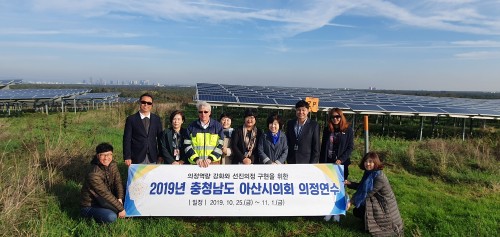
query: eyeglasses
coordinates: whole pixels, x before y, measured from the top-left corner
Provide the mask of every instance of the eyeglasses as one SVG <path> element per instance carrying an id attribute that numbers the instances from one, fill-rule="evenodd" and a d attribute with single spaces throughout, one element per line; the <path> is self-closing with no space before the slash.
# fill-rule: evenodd
<path id="1" fill-rule="evenodd" d="M 330 118 L 334 119 L 341 119 L 341 116 L 339 115 L 335 115 Z"/>
<path id="2" fill-rule="evenodd" d="M 154 103 L 152 102 L 144 101 L 140 101 L 141 105 L 142 104 L 152 105 Z"/>
<path id="3" fill-rule="evenodd" d="M 210 112 L 208 111 L 198 111 L 199 114 L 205 113 L 206 114 Z"/>

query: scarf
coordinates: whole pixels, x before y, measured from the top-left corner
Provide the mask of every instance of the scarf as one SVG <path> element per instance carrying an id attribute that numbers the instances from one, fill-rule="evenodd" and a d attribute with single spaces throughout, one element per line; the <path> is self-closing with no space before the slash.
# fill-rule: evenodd
<path id="1" fill-rule="evenodd" d="M 233 128 L 225 128 L 227 129 L 223 129 L 223 133 L 226 139 L 227 138 L 231 138 L 233 130 Z"/>
<path id="2" fill-rule="evenodd" d="M 181 141 L 180 130 L 178 134 L 173 128 L 171 130 L 173 134 L 172 138 L 172 140 L 173 138 L 172 145 L 174 149 L 178 149 L 180 146 L 180 139 Z"/>
<path id="3" fill-rule="evenodd" d="M 279 140 L 280 135 L 280 131 L 279 131 L 275 134 L 273 134 L 270 130 L 268 133 L 268 136 L 272 138 L 273 145 L 276 145 Z"/>
<path id="4" fill-rule="evenodd" d="M 257 129 L 255 125 L 252 129 L 250 136 L 247 135 L 248 131 L 244 126 L 243 128 L 244 144 L 246 148 L 246 157 L 251 157 L 252 155 L 252 151 L 253 151 L 257 135 Z"/>
<path id="5" fill-rule="evenodd" d="M 363 175 L 362 179 L 358 187 L 356 192 L 353 197 L 354 203 L 356 208 L 358 208 L 363 205 L 365 205 L 365 201 L 368 193 L 373 189 L 373 183 L 375 178 L 379 175 L 381 171 L 379 170 L 374 170 L 370 171 L 365 171 Z"/>

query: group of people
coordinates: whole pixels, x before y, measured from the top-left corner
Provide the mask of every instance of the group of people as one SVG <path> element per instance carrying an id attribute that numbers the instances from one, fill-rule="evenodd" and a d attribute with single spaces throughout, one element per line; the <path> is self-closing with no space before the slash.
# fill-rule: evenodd
<path id="1" fill-rule="evenodd" d="M 153 162 L 172 164 L 196 164 L 203 168 L 215 164 L 304 164 L 327 163 L 341 164 L 346 166 L 350 164 L 350 156 L 354 146 L 353 131 L 340 109 L 332 109 L 329 113 L 330 119 L 328 127 L 324 132 L 323 140 L 320 142 L 320 130 L 317 122 L 308 118 L 309 104 L 302 100 L 296 103 L 296 118 L 287 122 L 286 132 L 283 131 L 284 122 L 281 116 L 277 114 L 272 114 L 267 117 L 267 128 L 265 132 L 256 127 L 257 110 L 249 108 L 244 111 L 244 121 L 242 126 L 235 128 L 231 127 L 232 117 L 226 113 L 222 113 L 218 121 L 212 118 L 211 105 L 204 101 L 197 103 L 198 119 L 185 128 L 181 128 L 186 119 L 182 111 L 176 110 L 170 116 L 170 126 L 161 133 L 158 129 L 153 136 L 149 136 L 150 140 L 144 139 L 145 145 L 130 157 L 133 152 L 132 145 L 134 141 L 126 130 L 124 137 L 124 154 L 125 160 L 133 160 L 126 163 L 146 164 Z M 145 147 L 154 147 L 155 141 L 158 147 L 154 154 L 146 153 L 151 160 L 145 161 L 144 154 Z M 134 116 L 136 127 L 143 130 L 139 119 L 141 111 Z M 347 178 L 348 172 L 344 172 L 344 178 Z M 130 116 L 126 122 L 129 124 Z M 142 158 L 134 158 L 138 155 Z M 139 134 L 148 135 L 142 132 Z"/>
<path id="2" fill-rule="evenodd" d="M 327 123 L 320 142 L 320 128 L 317 122 L 309 118 L 309 105 L 304 99 L 295 104 L 296 118 L 288 121 L 285 133 L 283 129 L 284 121 L 279 114 L 270 114 L 267 118 L 267 128 L 265 132 L 256 127 L 257 110 L 251 108 L 244 110 L 244 121 L 242 126 L 235 128 L 231 127 L 232 116 L 223 112 L 218 120 L 212 119 L 211 105 L 203 101 L 197 102 L 198 119 L 194 121 L 184 128 L 185 116 L 182 111 L 176 110 L 171 113 L 169 119 L 171 126 L 163 131 L 160 116 L 152 114 L 153 98 L 151 94 L 145 93 L 139 98 L 140 107 L 138 112 L 127 117 L 123 137 L 123 154 L 126 165 L 164 163 L 174 165 L 195 164 L 201 167 L 207 167 L 211 165 L 242 164 L 303 164 L 332 163 L 344 166 L 344 179 L 347 186 L 357 190 L 350 202 L 354 204 L 354 214 L 364 220 L 366 228 L 371 233 L 402 233 L 402 223 L 394 195 L 385 175 L 381 172 L 383 165 L 375 152 L 366 154 L 359 167 L 366 171 L 359 184 L 348 180 L 351 153 L 354 148 L 354 133 L 342 110 L 335 108 L 329 110 Z M 97 146 L 91 172 L 87 176 L 82 191 L 81 211 L 83 216 L 91 217 L 100 222 L 112 222 L 119 218 L 125 217 L 123 202 L 124 191 L 117 167 L 117 163 L 112 159 L 113 148 L 110 144 L 104 143 Z M 390 220 L 380 223 L 379 218 L 387 218 L 386 212 L 390 212 Z M 109 205 L 115 208 L 103 208 L 102 199 Z M 384 206 L 377 208 L 375 204 Z"/>

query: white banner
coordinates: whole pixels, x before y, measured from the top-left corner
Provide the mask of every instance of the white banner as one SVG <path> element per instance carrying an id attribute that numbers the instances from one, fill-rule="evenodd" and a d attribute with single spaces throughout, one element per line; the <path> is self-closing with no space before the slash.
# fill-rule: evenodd
<path id="1" fill-rule="evenodd" d="M 294 165 L 212 165 L 207 168 L 201 168 L 195 165 L 131 165 L 128 172 L 127 189 L 125 200 L 125 209 L 128 216 L 306 216 L 310 215 L 315 216 L 341 214 L 345 215 L 346 201 L 343 179 L 343 166 L 328 164 L 298 164 Z"/>

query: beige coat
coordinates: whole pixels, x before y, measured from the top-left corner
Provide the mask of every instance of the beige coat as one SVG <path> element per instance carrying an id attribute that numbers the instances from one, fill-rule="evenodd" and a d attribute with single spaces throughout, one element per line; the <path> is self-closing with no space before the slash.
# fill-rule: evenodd
<path id="1" fill-rule="evenodd" d="M 231 154 L 232 156 L 231 147 L 231 139 L 225 136 L 223 146 L 223 151 L 225 147 L 226 149 L 227 147 L 227 154 L 225 154 L 223 153 L 221 161 L 222 161 L 222 164 L 231 164 Z"/>

